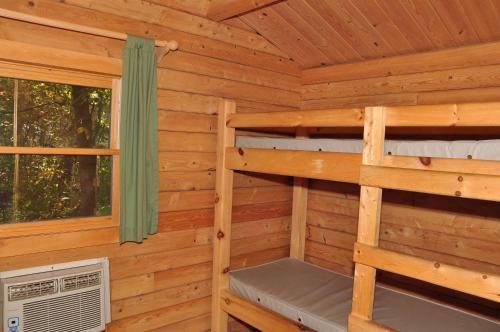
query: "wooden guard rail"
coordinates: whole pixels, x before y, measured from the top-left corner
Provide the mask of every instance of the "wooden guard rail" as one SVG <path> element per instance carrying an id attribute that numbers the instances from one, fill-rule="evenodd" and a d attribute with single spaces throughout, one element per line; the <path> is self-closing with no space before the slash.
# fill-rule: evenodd
<path id="1" fill-rule="evenodd" d="M 289 176 L 337 181 L 352 183 L 358 183 L 359 179 L 359 167 L 361 163 L 361 155 L 354 153 L 339 153 L 307 151 L 275 150 L 268 149 L 240 148 L 226 148 L 226 157 L 227 167 L 234 170 L 257 172 Z"/>
<path id="2" fill-rule="evenodd" d="M 410 106 L 384 107 L 386 115 L 386 126 L 398 127 L 481 127 L 500 126 L 500 103 L 465 103 L 461 104 L 428 105 Z M 262 113 L 251 113 L 233 114 L 229 116 L 226 122 L 227 127 L 232 128 L 301 127 L 364 127 L 365 109 L 359 108 L 345 108 L 343 109 L 331 109 L 308 111 L 274 112 Z"/>

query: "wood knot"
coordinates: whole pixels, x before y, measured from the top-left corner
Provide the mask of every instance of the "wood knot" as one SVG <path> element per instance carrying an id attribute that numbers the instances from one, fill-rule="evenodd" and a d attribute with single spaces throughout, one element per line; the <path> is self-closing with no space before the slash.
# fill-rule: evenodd
<path id="1" fill-rule="evenodd" d="M 429 157 L 419 157 L 419 161 L 425 166 L 429 166 L 431 163 L 431 158 Z"/>
<path id="2" fill-rule="evenodd" d="M 242 156 L 244 155 L 244 151 L 241 147 L 239 148 L 238 149 L 238 154 Z"/>
<path id="3" fill-rule="evenodd" d="M 217 203 L 220 201 L 220 197 L 219 197 L 218 193 L 215 193 L 215 195 L 214 202 Z"/>
<path id="4" fill-rule="evenodd" d="M 227 267 L 223 269 L 223 273 L 226 274 L 231 270 L 229 269 L 231 268 Z"/>
<path id="5" fill-rule="evenodd" d="M 482 278 L 486 280 L 488 277 L 487 275 L 482 275 Z"/>
<path id="6" fill-rule="evenodd" d="M 232 301 L 228 298 L 224 298 L 224 303 L 225 301 L 226 305 L 229 305 L 231 302 Z"/>
<path id="7" fill-rule="evenodd" d="M 217 233 L 217 238 L 220 239 L 224 238 L 225 235 L 220 229 Z"/>
<path id="8" fill-rule="evenodd" d="M 435 262 L 434 265 L 434 267 L 437 268 L 435 269 L 440 268 L 440 263 L 439 262 Z"/>
<path id="9" fill-rule="evenodd" d="M 460 182 L 464 182 L 462 181 L 464 180 L 462 176 L 458 176 L 457 180 Z"/>
<path id="10" fill-rule="evenodd" d="M 460 197 L 462 195 L 461 191 L 456 191 L 455 194 L 456 197 Z"/>

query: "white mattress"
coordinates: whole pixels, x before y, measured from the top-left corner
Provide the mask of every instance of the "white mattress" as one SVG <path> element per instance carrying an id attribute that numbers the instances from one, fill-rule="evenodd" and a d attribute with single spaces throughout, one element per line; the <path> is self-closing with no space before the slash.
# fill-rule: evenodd
<path id="1" fill-rule="evenodd" d="M 347 331 L 347 318 L 351 308 L 352 285 L 353 279 L 301 261 L 289 258 L 285 258 L 276 261 L 255 267 L 236 270 L 230 273 L 230 287 L 233 291 L 282 315 L 320 332 L 342 332 Z M 374 310 L 374 320 L 403 332 L 440 332 L 444 331 L 463 332 L 500 332 L 500 324 L 439 304 L 382 287 L 377 286 Z"/>
<path id="2" fill-rule="evenodd" d="M 388 154 L 409 156 L 426 157 L 457 158 L 465 159 L 469 158 L 481 160 L 500 160 L 500 140 L 485 140 L 473 141 L 469 140 L 451 141 L 423 140 L 416 141 L 400 140 L 386 140 L 385 145 L 385 153 Z M 358 153 L 362 153 L 362 140 L 358 139 L 320 139 L 268 138 L 244 136 L 237 136 L 236 143 L 236 147 L 249 148 L 281 149 L 292 150 L 319 151 Z"/>

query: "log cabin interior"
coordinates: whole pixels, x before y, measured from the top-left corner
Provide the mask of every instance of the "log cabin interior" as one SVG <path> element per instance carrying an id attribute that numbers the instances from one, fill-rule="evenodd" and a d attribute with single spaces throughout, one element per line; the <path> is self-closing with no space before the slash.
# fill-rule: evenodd
<path id="1" fill-rule="evenodd" d="M 0 332 L 178 331 L 212 332 L 289 331 L 416 331 L 500 331 L 500 0 L 0 0 Z"/>

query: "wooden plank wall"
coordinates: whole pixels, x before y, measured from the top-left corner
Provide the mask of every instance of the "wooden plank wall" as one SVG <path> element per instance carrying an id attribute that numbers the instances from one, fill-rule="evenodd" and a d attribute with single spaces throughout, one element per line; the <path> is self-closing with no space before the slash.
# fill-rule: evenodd
<path id="1" fill-rule="evenodd" d="M 240 112 L 249 111 L 299 109 L 299 69 L 278 50 L 254 33 L 216 23 L 144 1 L 126 0 L 71 0 L 59 1 L 37 0 L 27 1 L 7 0 L 1 2 L 0 7 L 25 13 L 118 31 L 164 39 L 179 40 L 180 50 L 165 57 L 159 68 L 159 88 L 160 212 L 159 233 L 138 244 L 117 244 L 117 227 L 101 229 L 98 224 L 85 231 L 65 231 L 63 225 L 59 232 L 30 237 L 5 238 L 0 235 L 0 270 L 4 270 L 106 256 L 111 260 L 112 298 L 112 321 L 108 331 L 204 331 L 210 328 L 210 310 L 213 208 L 215 171 L 216 108 L 221 97 L 236 99 Z M 287 256 L 289 251 L 289 231 L 292 191 L 286 178 L 237 174 L 235 180 L 233 266 L 245 266 Z M 98 55 L 120 58 L 123 42 L 4 19 L 0 19 L 0 38 Z"/>
<path id="2" fill-rule="evenodd" d="M 500 57 L 489 57 L 500 52 L 500 42 L 472 47 L 371 61 L 303 71 L 302 109 L 354 106 L 429 104 L 477 101 L 500 101 L 500 81 L 497 74 L 500 67 Z M 500 273 L 500 204 L 384 190 L 380 247 L 487 272 Z M 352 251 L 357 229 L 359 186 L 319 181 L 312 181 L 308 204 L 308 238 L 306 246 L 307 260 L 343 273 L 351 274 L 353 270 Z M 411 289 L 416 285 L 409 283 Z M 441 292 L 433 289 L 434 294 Z"/>

